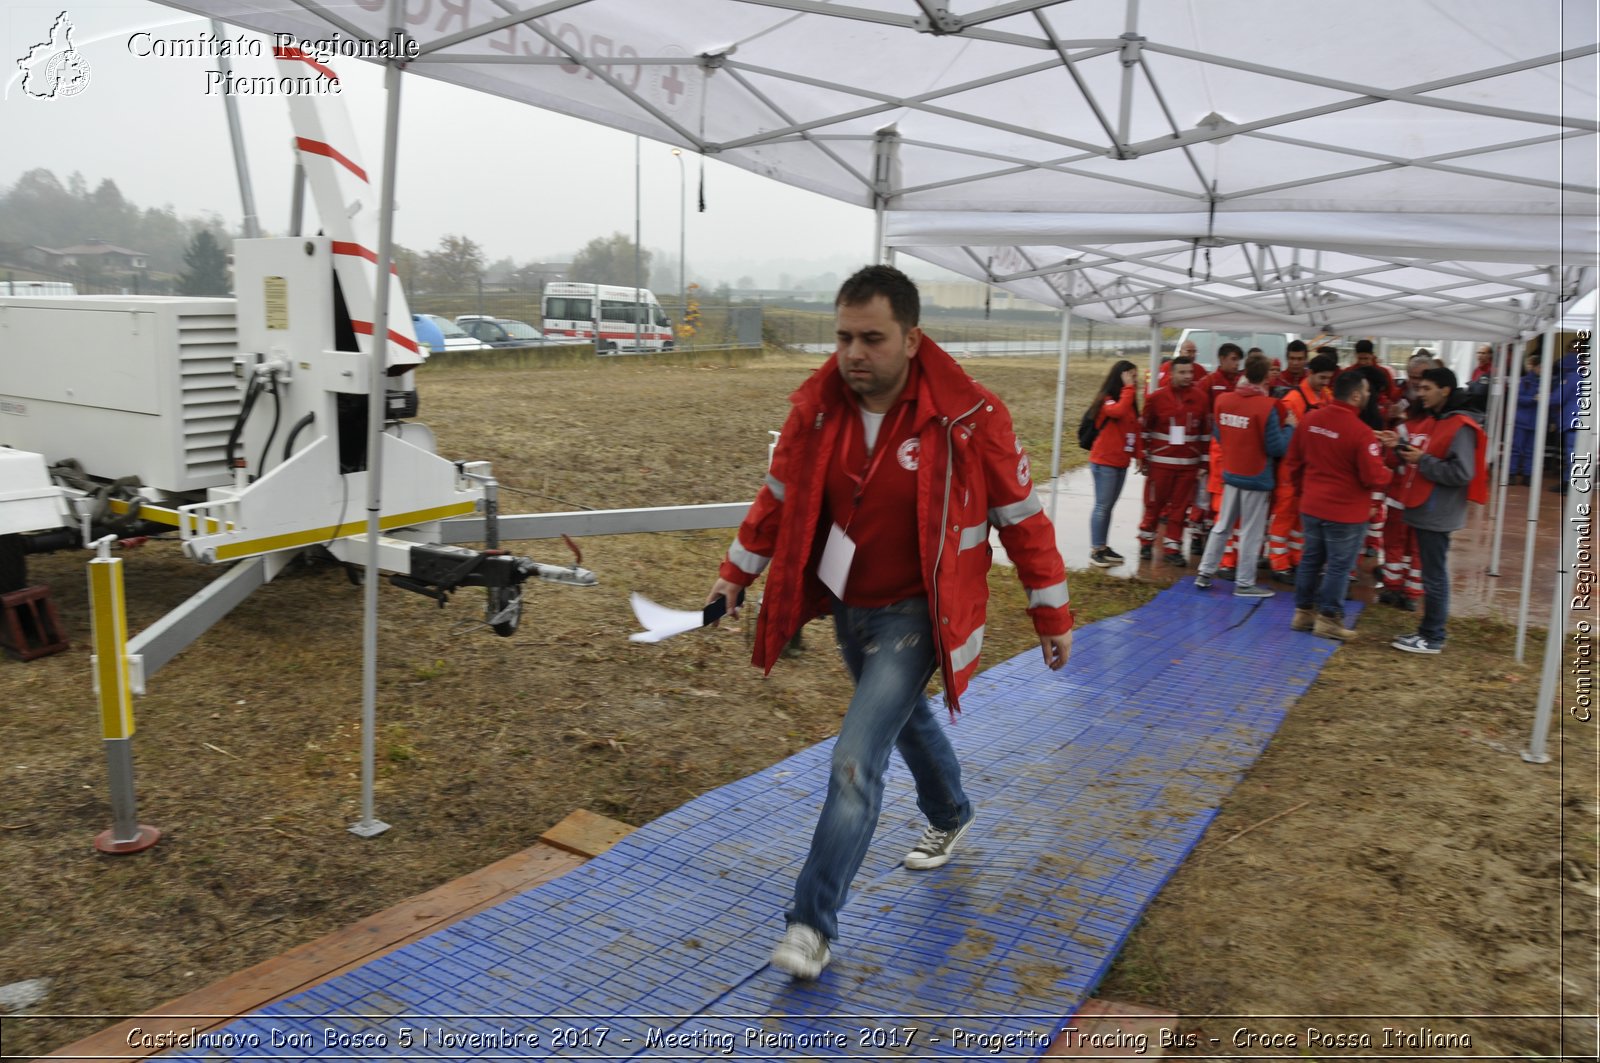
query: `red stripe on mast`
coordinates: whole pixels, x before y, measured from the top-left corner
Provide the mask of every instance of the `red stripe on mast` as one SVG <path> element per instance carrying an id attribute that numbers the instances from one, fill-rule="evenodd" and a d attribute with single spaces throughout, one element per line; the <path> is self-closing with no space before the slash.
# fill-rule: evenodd
<path id="1" fill-rule="evenodd" d="M 311 66 L 332 81 L 339 81 L 338 77 L 333 70 L 310 55 L 297 48 L 284 48 L 274 47 L 274 54 L 275 58 L 286 60 L 295 60 L 304 62 Z"/>
<path id="2" fill-rule="evenodd" d="M 299 150 L 312 154 L 324 156 L 340 164 L 364 182 L 370 183 L 365 171 L 351 160 L 329 144 L 303 137 L 296 137 L 296 145 Z"/>

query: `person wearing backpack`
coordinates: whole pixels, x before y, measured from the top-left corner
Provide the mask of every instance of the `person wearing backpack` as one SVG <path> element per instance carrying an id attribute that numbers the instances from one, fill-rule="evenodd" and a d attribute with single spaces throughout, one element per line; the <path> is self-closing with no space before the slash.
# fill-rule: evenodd
<path id="1" fill-rule="evenodd" d="M 1085 412 L 1079 428 L 1079 445 L 1090 452 L 1090 465 L 1096 499 L 1090 516 L 1091 564 L 1104 568 L 1122 564 L 1126 559 L 1108 546 L 1112 510 L 1121 493 L 1130 464 L 1143 456 L 1137 397 L 1138 369 L 1130 360 L 1119 360 L 1110 369 L 1098 393 Z"/>

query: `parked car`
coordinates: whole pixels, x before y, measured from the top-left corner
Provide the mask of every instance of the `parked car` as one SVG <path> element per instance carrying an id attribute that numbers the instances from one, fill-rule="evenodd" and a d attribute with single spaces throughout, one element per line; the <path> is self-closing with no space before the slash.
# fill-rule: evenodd
<path id="1" fill-rule="evenodd" d="M 447 352 L 481 350 L 487 349 L 487 345 L 470 335 L 455 323 L 440 315 L 426 314 L 412 314 L 413 324 L 419 344 L 426 344 L 434 355 Z"/>
<path id="2" fill-rule="evenodd" d="M 562 341 L 549 338 L 539 329 L 522 321 L 483 315 L 461 315 L 456 318 L 456 324 L 473 337 L 492 347 L 541 346 Z"/>

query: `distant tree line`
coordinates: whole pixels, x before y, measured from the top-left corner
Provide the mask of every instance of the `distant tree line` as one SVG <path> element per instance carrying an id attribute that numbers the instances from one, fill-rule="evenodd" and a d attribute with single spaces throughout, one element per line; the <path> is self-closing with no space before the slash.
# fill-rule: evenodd
<path id="1" fill-rule="evenodd" d="M 63 248 L 99 240 L 146 254 L 151 275 L 175 276 L 184 270 L 186 254 L 199 231 L 221 234 L 224 242 L 232 235 L 218 215 L 180 217 L 171 206 L 142 208 L 128 201 L 112 179 L 104 179 L 91 190 L 83 174 L 75 172 L 64 182 L 48 169 L 38 168 L 23 173 L 13 185 L 0 194 L 0 261 L 16 265 L 26 264 L 29 247 Z M 92 286 L 107 279 L 86 274 L 67 278 Z"/>
<path id="2" fill-rule="evenodd" d="M 125 198 L 114 180 L 106 177 L 93 187 L 79 171 L 63 180 L 47 168 L 36 168 L 23 173 L 10 188 L 0 188 L 0 276 L 7 266 L 52 273 L 29 249 L 36 247 L 58 249 L 101 241 L 144 254 L 149 264 L 137 279 L 140 291 L 190 294 L 227 294 L 226 261 L 233 239 L 243 235 L 215 214 L 180 216 L 172 206 L 142 207 Z M 471 292 L 481 284 L 536 292 L 549 277 L 548 267 L 531 260 L 520 265 L 509 257 L 489 264 L 481 246 L 467 235 L 447 234 L 433 250 L 420 251 L 397 244 L 394 250 L 395 267 L 407 289 L 424 292 Z M 676 291 L 681 273 L 676 257 L 647 249 L 637 254 L 631 236 L 618 232 L 591 240 L 573 258 L 565 279 L 623 285 L 642 284 L 664 293 Z M 128 274 L 97 276 L 98 266 L 81 264 L 54 273 L 86 290 L 130 287 Z"/>

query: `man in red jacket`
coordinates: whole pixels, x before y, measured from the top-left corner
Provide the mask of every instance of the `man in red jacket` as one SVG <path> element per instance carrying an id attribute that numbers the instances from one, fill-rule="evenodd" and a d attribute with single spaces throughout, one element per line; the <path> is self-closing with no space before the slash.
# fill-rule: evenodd
<path id="1" fill-rule="evenodd" d="M 1385 381 L 1385 387 L 1380 399 L 1384 406 L 1390 405 L 1401 397 L 1401 391 L 1390 369 L 1378 362 L 1377 355 L 1372 341 L 1367 338 L 1356 341 L 1354 348 L 1354 366 L 1372 366 L 1381 373 Z"/>
<path id="2" fill-rule="evenodd" d="M 1274 493 L 1268 536 L 1269 562 L 1274 579 L 1292 586 L 1295 582 L 1304 544 L 1296 484 L 1280 473 Z M 1312 411 L 1332 401 L 1328 386 L 1338 369 L 1337 357 L 1321 350 L 1308 362 L 1306 375 L 1297 387 L 1280 399 L 1280 409 L 1286 426 L 1295 427 Z"/>
<path id="3" fill-rule="evenodd" d="M 1147 399 L 1143 417 L 1144 466 L 1146 470 L 1145 511 L 1139 529 L 1141 559 L 1151 558 L 1158 524 L 1166 523 L 1162 557 L 1169 564 L 1179 567 L 1187 565 L 1182 550 L 1185 514 L 1195 497 L 1197 479 L 1208 452 L 1208 405 L 1204 393 L 1193 383 L 1194 363 L 1186 355 L 1173 359 L 1169 384 L 1154 391 Z"/>
<path id="4" fill-rule="evenodd" d="M 974 819 L 954 750 L 924 696 L 928 681 L 939 668 L 951 716 L 977 664 L 984 631 L 990 528 L 996 528 L 1021 580 L 1047 667 L 1062 668 L 1070 654 L 1073 622 L 1065 569 L 1006 407 L 920 331 L 918 289 L 904 274 L 888 266 L 870 266 L 847 279 L 836 297 L 837 353 L 796 392 L 766 479 L 723 562 L 707 603 L 722 598 L 735 616 L 739 594 L 771 565 L 755 637 L 754 663 L 768 672 L 801 624 L 831 610 L 843 659 L 857 685 L 833 751 L 827 795 L 772 964 L 796 978 L 815 978 L 829 961 L 838 915 L 877 826 L 889 753 L 897 748 L 915 780 L 919 807 L 931 824 L 903 861 L 910 870 L 942 867 Z"/>
<path id="5" fill-rule="evenodd" d="M 1295 582 L 1296 611 L 1292 622 L 1293 630 L 1310 630 L 1322 637 L 1348 641 L 1356 632 L 1345 627 L 1343 605 L 1349 573 L 1353 569 L 1367 525 L 1373 490 L 1386 487 L 1392 475 L 1375 432 L 1361 420 L 1358 412 L 1366 403 L 1370 388 L 1365 374 L 1345 373 L 1334 379 L 1333 402 L 1309 412 L 1296 428 L 1281 473 L 1297 486 L 1305 546 Z"/>
<path id="6" fill-rule="evenodd" d="M 1286 367 L 1270 379 L 1268 387 L 1276 398 L 1281 398 L 1289 392 L 1299 387 L 1307 375 L 1308 349 L 1303 341 L 1296 339 L 1288 342 L 1285 356 Z"/>

